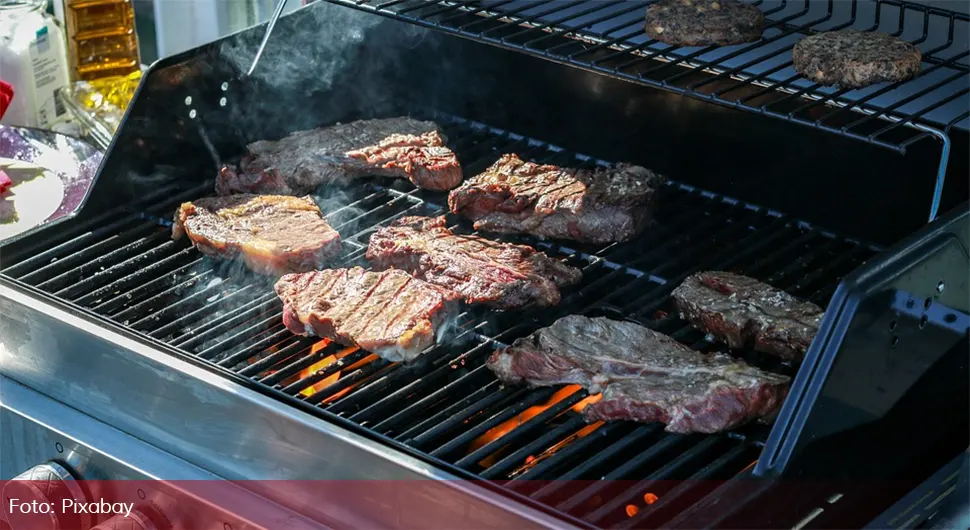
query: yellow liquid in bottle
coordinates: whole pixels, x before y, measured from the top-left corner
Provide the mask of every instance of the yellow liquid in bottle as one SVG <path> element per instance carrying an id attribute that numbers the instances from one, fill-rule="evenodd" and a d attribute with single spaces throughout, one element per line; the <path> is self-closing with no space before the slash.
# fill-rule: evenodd
<path id="1" fill-rule="evenodd" d="M 140 61 L 132 0 L 65 0 L 65 13 L 72 80 L 77 81 L 93 81 L 106 78 L 124 77 L 140 70 Z"/>

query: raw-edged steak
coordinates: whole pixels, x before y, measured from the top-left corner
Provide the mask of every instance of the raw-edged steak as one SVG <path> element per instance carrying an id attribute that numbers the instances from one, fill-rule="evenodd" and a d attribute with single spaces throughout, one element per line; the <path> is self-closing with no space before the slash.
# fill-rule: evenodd
<path id="1" fill-rule="evenodd" d="M 727 343 L 732 348 L 751 348 L 786 359 L 801 360 L 817 333 L 824 311 L 813 303 L 799 300 L 787 293 L 752 278 L 728 272 L 710 271 L 693 274 L 671 293 L 682 317 L 696 327 Z"/>
<path id="2" fill-rule="evenodd" d="M 563 384 L 579 384 L 591 393 L 602 392 L 603 397 L 583 410 L 587 420 L 629 420 L 641 422 L 664 422 L 667 431 L 681 433 L 697 432 L 710 433 L 728 430 L 758 418 L 771 418 L 776 414 L 786 396 L 790 378 L 766 372 L 724 354 L 704 355 L 667 336 L 631 322 L 571 315 L 514 342 L 512 346 L 495 351 L 486 364 L 503 382 L 545 386 Z"/>

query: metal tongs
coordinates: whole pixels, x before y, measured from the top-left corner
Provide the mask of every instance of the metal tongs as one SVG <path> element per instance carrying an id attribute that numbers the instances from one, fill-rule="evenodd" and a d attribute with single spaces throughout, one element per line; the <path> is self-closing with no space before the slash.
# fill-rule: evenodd
<path id="1" fill-rule="evenodd" d="M 247 73 L 247 77 L 251 76 L 257 65 L 279 18 L 288 0 L 277 0 L 272 16 L 269 21 L 267 28 L 259 47 L 254 57 L 251 65 Z"/>

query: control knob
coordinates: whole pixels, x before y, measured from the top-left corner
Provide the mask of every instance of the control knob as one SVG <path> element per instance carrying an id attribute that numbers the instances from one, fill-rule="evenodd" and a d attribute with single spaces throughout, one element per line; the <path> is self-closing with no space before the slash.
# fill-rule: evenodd
<path id="1" fill-rule="evenodd" d="M 3 488 L 2 496 L 8 523 L 13 530 L 24 529 L 49 528 L 53 530 L 88 528 L 91 523 L 89 515 L 84 513 L 77 514 L 62 509 L 63 504 L 86 503 L 86 496 L 73 475 L 65 468 L 55 462 L 48 462 L 31 468 L 7 482 Z"/>

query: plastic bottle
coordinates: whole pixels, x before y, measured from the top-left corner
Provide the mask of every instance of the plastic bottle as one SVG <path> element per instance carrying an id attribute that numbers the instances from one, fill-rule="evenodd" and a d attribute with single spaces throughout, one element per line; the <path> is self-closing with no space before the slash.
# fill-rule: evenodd
<path id="1" fill-rule="evenodd" d="M 53 18 L 46 14 L 47 0 L 0 0 L 0 78 L 14 87 L 15 94 L 0 124 L 33 127 L 49 129 L 70 116 L 63 104 L 56 96 L 58 90 L 69 84 L 67 57 L 63 31 Z"/>

